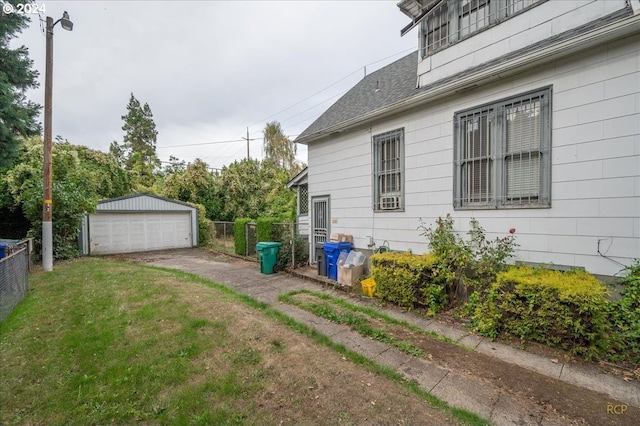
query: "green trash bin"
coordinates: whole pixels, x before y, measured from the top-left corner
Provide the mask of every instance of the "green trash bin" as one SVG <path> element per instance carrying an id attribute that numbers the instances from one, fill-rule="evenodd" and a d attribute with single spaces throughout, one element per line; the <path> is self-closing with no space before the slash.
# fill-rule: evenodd
<path id="1" fill-rule="evenodd" d="M 260 265 L 260 272 L 264 274 L 273 274 L 275 265 L 277 261 L 277 256 L 281 242 L 257 242 L 256 249 L 258 254 Z"/>

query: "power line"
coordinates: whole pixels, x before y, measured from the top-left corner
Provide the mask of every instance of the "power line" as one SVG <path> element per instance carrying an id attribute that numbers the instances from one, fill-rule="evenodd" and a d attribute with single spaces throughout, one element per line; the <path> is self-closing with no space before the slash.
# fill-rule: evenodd
<path id="1" fill-rule="evenodd" d="M 284 112 L 310 99 L 328 89 L 348 78 L 360 71 L 361 68 L 358 69 L 345 76 L 326 87 L 294 104 L 280 111 L 269 116 L 250 125 L 249 127 L 259 124 Z"/>
<path id="2" fill-rule="evenodd" d="M 179 145 L 156 147 L 156 149 L 175 148 L 186 147 L 195 146 L 210 145 L 215 144 L 230 143 L 239 142 L 243 142 L 246 140 L 242 139 L 239 139 L 235 140 L 217 141 L 198 143 Z"/>
<path id="3" fill-rule="evenodd" d="M 405 54 L 415 50 L 415 48 L 410 48 L 393 54 L 369 63 L 343 77 L 322 89 L 307 97 L 280 111 L 269 116 L 250 125 L 249 127 L 253 127 L 254 125 L 259 124 L 295 107 L 336 85 L 364 69 L 366 74 L 366 68 L 370 66 L 397 56 Z M 301 112 L 287 118 L 280 122 L 284 122 L 314 108 L 315 108 L 332 99 L 347 92 L 343 91 L 342 93 L 332 96 L 309 108 Z"/>

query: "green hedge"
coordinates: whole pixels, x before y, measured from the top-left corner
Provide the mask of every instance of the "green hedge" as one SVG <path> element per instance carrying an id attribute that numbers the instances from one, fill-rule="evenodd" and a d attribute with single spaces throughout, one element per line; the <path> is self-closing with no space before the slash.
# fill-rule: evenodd
<path id="1" fill-rule="evenodd" d="M 246 253 L 246 224 L 253 221 L 249 218 L 239 218 L 234 221 L 234 236 L 235 254 L 244 256 Z"/>
<path id="2" fill-rule="evenodd" d="M 475 328 L 483 334 L 494 338 L 501 333 L 569 350 L 576 354 L 581 354 L 588 358 L 598 355 L 606 344 L 608 324 L 607 311 L 609 302 L 607 299 L 608 289 L 592 275 L 582 271 L 563 272 L 522 266 L 509 269 L 498 274 L 496 281 L 486 293 L 483 301 L 473 300 L 476 304 L 472 319 Z"/>
<path id="3" fill-rule="evenodd" d="M 635 366 L 640 365 L 640 261 L 636 260 L 633 265 L 626 268 L 628 275 L 619 282 L 623 287 L 620 299 L 610 304 L 609 309 L 609 319 L 611 324 L 610 343 L 607 347 L 608 357 L 611 361 L 618 362 L 627 362 Z"/>
<path id="4" fill-rule="evenodd" d="M 274 234 L 273 223 L 279 222 L 278 218 L 265 217 L 263 218 L 257 218 L 256 222 L 257 242 L 277 241 Z"/>
<path id="5" fill-rule="evenodd" d="M 421 255 L 416 255 L 409 253 L 388 252 L 374 254 L 371 258 L 371 271 L 376 283 L 376 295 L 382 299 L 393 303 L 399 306 L 410 309 L 420 305 L 428 308 L 430 314 L 436 313 L 446 305 L 447 301 L 445 287 L 434 280 L 433 268 L 437 260 L 435 256 L 429 254 Z"/>
<path id="6" fill-rule="evenodd" d="M 211 229 L 211 222 L 206 216 L 206 209 L 203 204 L 191 203 L 186 203 L 191 206 L 196 207 L 198 211 L 197 216 L 199 235 L 198 234 L 199 244 L 200 247 L 206 247 L 210 243 L 212 238 Z"/>

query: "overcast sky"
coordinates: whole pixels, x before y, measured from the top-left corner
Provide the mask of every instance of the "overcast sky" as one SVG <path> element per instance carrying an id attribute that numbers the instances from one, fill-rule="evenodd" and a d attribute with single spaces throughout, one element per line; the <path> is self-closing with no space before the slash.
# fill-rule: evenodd
<path id="1" fill-rule="evenodd" d="M 59 135 L 73 143 L 108 152 L 111 141 L 123 142 L 122 120 L 131 91 L 140 102 L 150 104 L 158 131 L 157 154 L 164 162 L 172 155 L 188 162 L 200 157 L 215 169 L 246 157 L 246 127 L 250 129 L 250 157 L 262 158 L 262 130 L 268 121 L 279 120 L 285 133 L 293 139 L 347 90 L 369 73 L 417 49 L 415 30 L 401 38 L 400 31 L 410 20 L 399 11 L 395 1 L 116 1 L 47 1 L 37 1 L 46 7 L 46 15 L 56 20 L 67 10 L 74 25 L 72 33 L 57 24 L 54 32 L 53 136 Z M 27 46 L 35 67 L 40 73 L 40 87 L 28 93 L 29 99 L 44 105 L 45 40 L 39 16 L 34 14 L 30 25 L 14 43 Z M 297 157 L 306 163 L 306 147 L 301 146 Z"/>

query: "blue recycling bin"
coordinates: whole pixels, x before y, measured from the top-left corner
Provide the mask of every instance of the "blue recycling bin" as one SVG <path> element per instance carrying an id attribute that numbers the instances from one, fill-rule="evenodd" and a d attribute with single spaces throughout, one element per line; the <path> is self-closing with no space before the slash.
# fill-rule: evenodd
<path id="1" fill-rule="evenodd" d="M 6 254 L 6 250 L 7 244 L 3 243 L 0 243 L 0 259 L 4 258 Z"/>
<path id="2" fill-rule="evenodd" d="M 342 251 L 349 253 L 352 247 L 352 242 L 326 242 L 323 246 L 323 250 L 325 254 L 326 263 L 327 271 L 327 277 L 333 280 L 337 280 L 338 268 L 338 257 Z"/>

